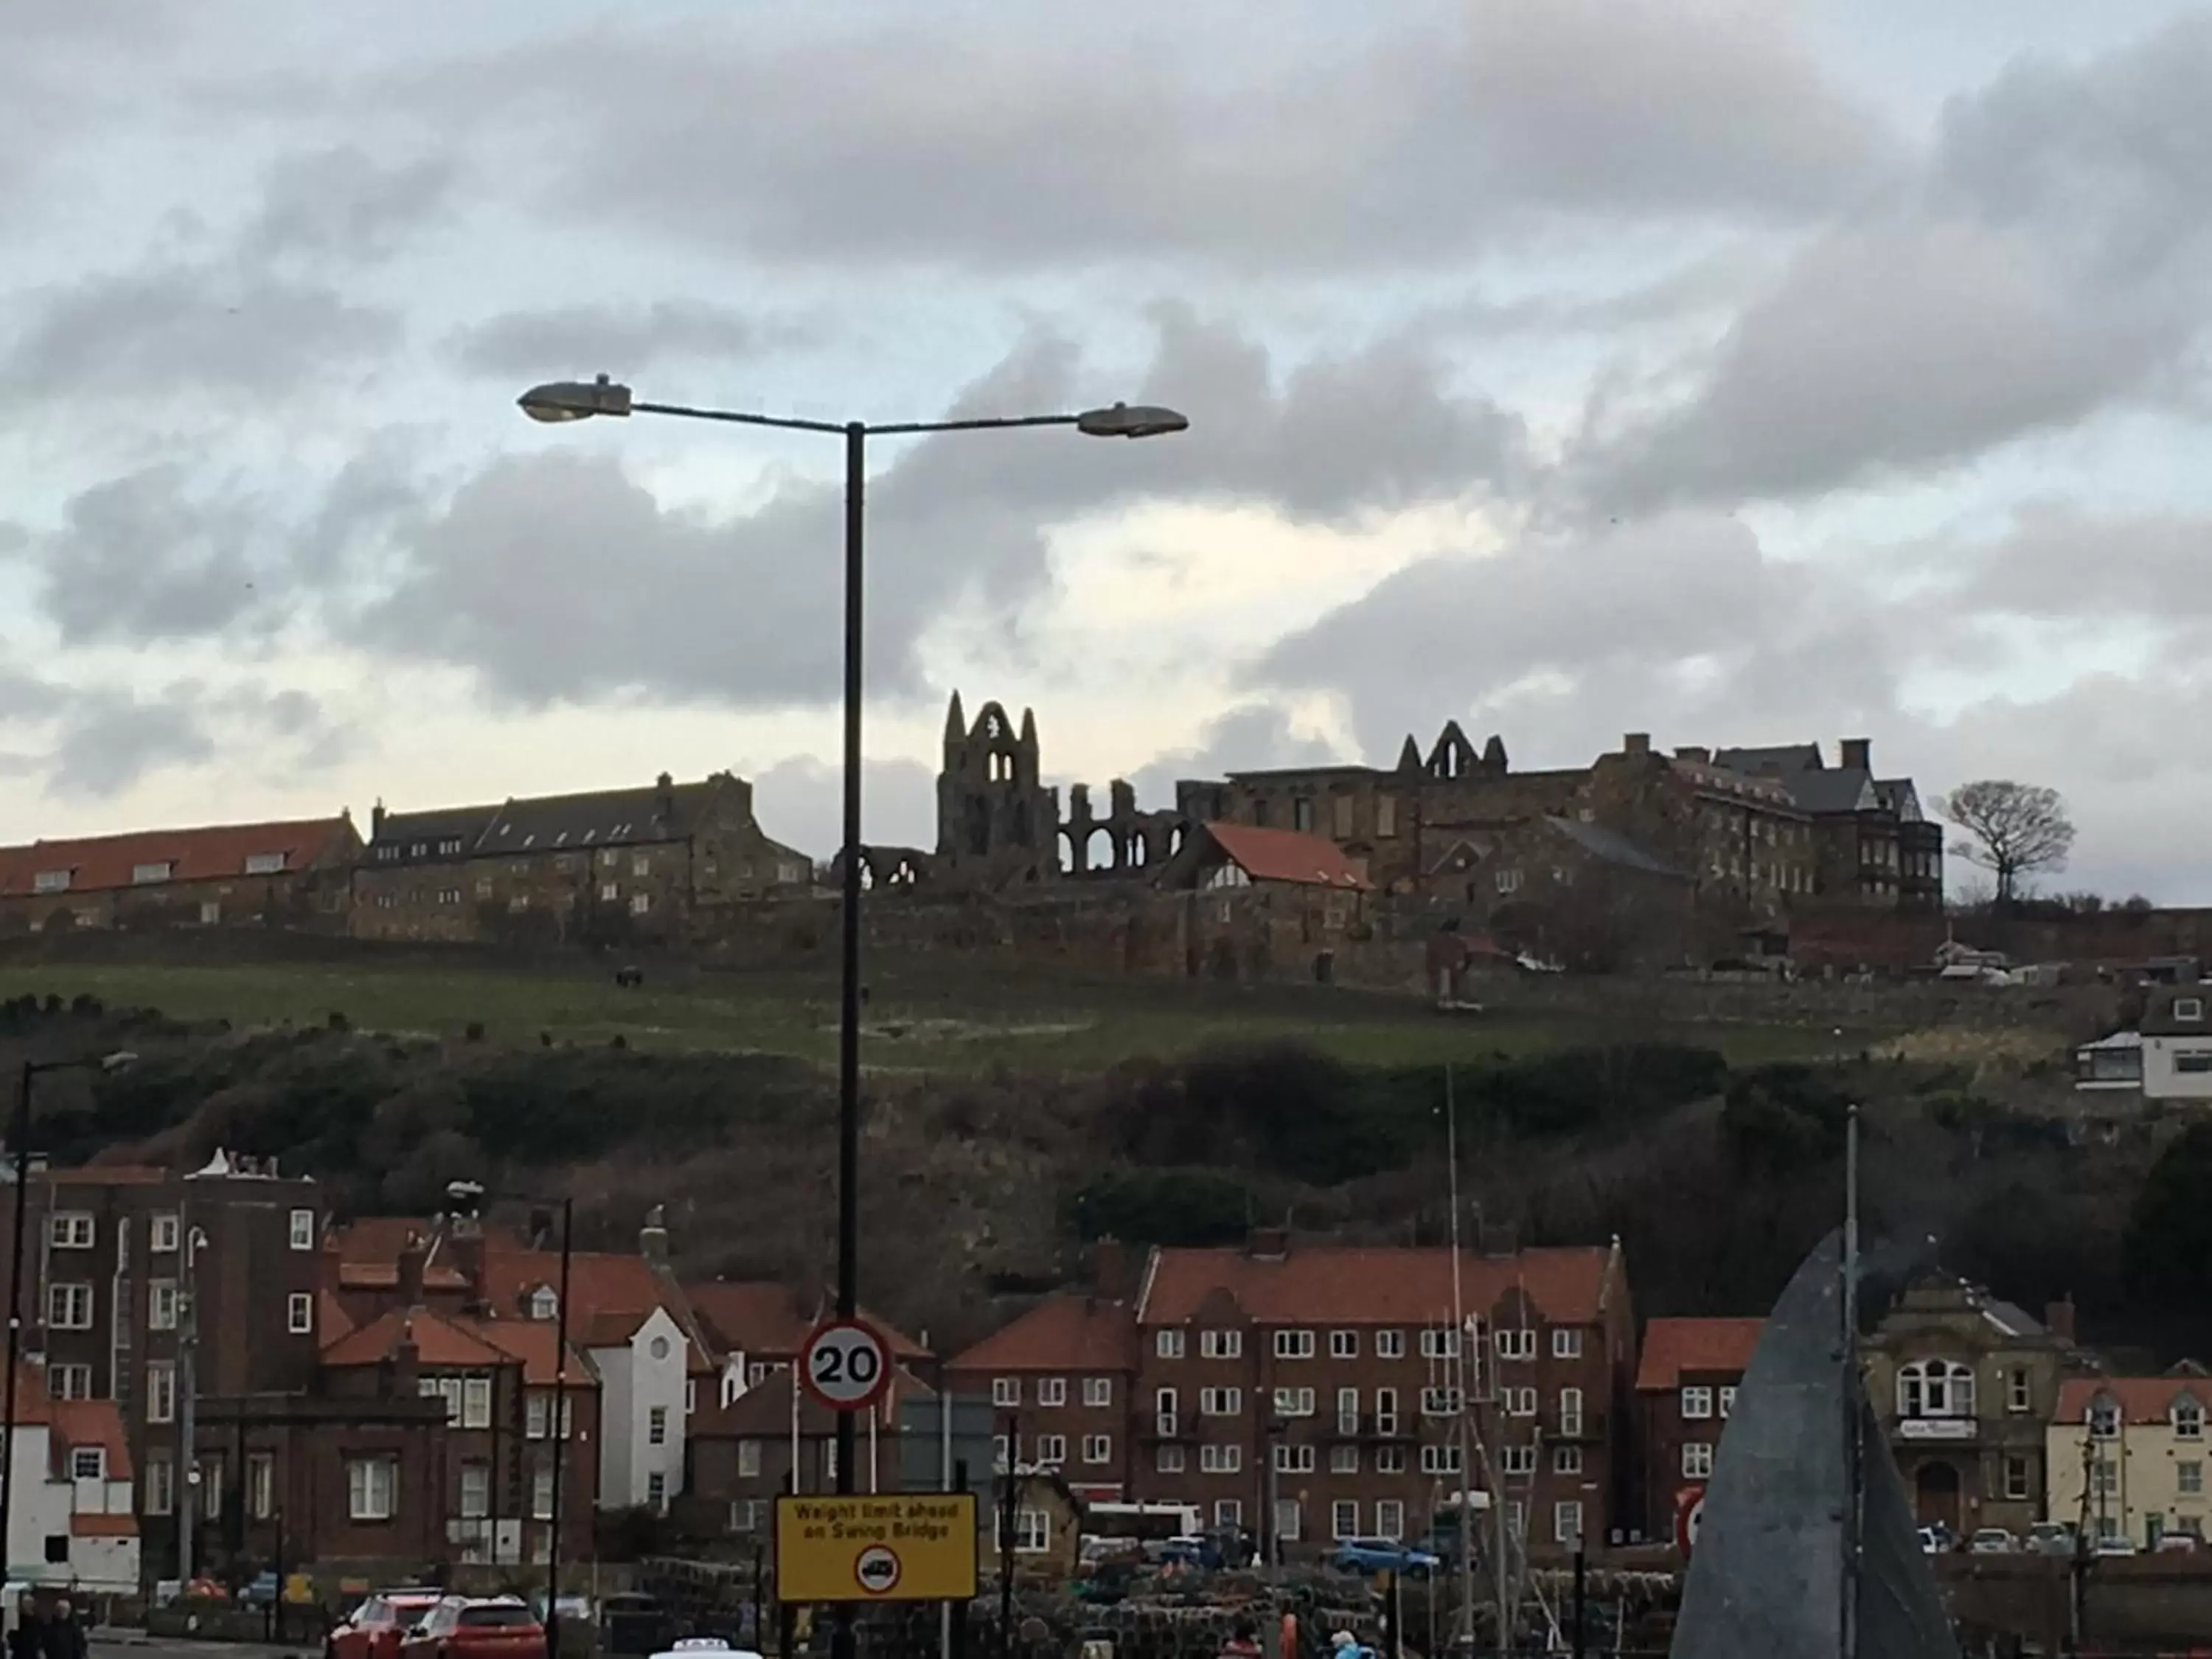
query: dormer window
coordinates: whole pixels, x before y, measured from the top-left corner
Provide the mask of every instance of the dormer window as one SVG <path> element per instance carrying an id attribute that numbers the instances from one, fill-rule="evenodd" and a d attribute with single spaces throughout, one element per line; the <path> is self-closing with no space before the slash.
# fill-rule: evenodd
<path id="1" fill-rule="evenodd" d="M 2087 1416 L 2087 1425 L 2092 1438 L 2102 1440 L 2118 1438 L 2120 1419 L 2118 1405 L 2108 1400 L 2100 1400 L 2092 1403 Z"/>
<path id="2" fill-rule="evenodd" d="M 244 873 L 249 876 L 283 873 L 288 866 L 289 854 L 283 852 L 251 854 L 246 856 L 244 865 Z"/>
<path id="3" fill-rule="evenodd" d="M 33 878 L 33 892 L 42 894 L 66 891 L 70 887 L 73 872 L 67 870 L 36 872 Z"/>
<path id="4" fill-rule="evenodd" d="M 2202 1023 L 2204 1018 L 2204 1000 L 2201 997 L 2176 998 L 2172 1005 L 2173 1018 L 2179 1022 Z"/>
<path id="5" fill-rule="evenodd" d="M 151 884 L 167 882 L 170 879 L 173 866 L 170 861 L 156 861 L 134 865 L 132 872 L 133 884 Z"/>
<path id="6" fill-rule="evenodd" d="M 558 1318 L 558 1294 L 550 1287 L 540 1286 L 532 1293 L 529 1306 L 529 1316 L 535 1322 L 551 1322 Z"/>
<path id="7" fill-rule="evenodd" d="M 2203 1407 L 2193 1400 L 2182 1400 L 2174 1405 L 2171 1416 L 2173 1434 L 2177 1439 L 2200 1440 L 2203 1437 Z"/>

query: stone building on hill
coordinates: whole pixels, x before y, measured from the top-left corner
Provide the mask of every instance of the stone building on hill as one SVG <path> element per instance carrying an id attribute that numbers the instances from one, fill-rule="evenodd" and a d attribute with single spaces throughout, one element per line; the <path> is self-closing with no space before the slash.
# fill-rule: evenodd
<path id="1" fill-rule="evenodd" d="M 83 928 L 143 932 L 177 928 L 260 927 L 338 933 L 344 928 L 349 871 L 362 843 L 349 815 L 331 818 L 141 831 L 0 848 L 0 934 Z"/>
<path id="2" fill-rule="evenodd" d="M 404 813 L 374 811 L 371 836 L 352 876 L 352 932 L 364 939 L 545 944 L 673 940 L 683 938 L 699 914 L 728 903 L 811 890 L 813 866 L 807 855 L 768 837 L 754 816 L 751 784 L 724 771 L 697 783 L 678 784 L 665 772 L 652 786 Z"/>

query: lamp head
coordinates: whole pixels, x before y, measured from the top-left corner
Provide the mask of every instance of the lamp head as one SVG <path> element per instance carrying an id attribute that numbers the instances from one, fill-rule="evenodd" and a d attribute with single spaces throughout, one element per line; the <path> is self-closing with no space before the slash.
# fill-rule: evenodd
<path id="1" fill-rule="evenodd" d="M 548 383 L 533 387 L 518 399 L 519 406 L 532 419 L 550 424 L 582 420 L 595 416 L 628 416 L 631 412 L 631 392 L 629 386 L 611 382 L 609 376 L 602 373 L 592 382 L 568 381 Z"/>
<path id="2" fill-rule="evenodd" d="M 1140 405 L 1133 406 L 1118 402 L 1109 407 L 1086 410 L 1077 416 L 1076 428 L 1086 435 L 1134 439 L 1173 434 L 1188 429 L 1188 418 L 1174 410 L 1160 406 Z"/>

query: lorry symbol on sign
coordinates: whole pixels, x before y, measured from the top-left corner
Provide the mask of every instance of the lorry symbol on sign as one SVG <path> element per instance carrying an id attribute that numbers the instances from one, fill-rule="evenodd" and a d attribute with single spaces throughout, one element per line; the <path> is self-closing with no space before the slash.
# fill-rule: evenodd
<path id="1" fill-rule="evenodd" d="M 901 1575 L 900 1561 L 895 1552 L 884 1546 L 872 1546 L 861 1552 L 856 1559 L 854 1570 L 856 1580 L 863 1589 L 874 1595 L 886 1595 L 896 1587 Z"/>

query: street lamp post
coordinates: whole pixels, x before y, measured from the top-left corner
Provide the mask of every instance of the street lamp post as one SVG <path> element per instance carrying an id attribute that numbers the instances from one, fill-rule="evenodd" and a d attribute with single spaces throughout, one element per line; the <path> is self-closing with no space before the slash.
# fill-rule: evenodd
<path id="1" fill-rule="evenodd" d="M 533 387 L 517 401 L 526 414 L 540 422 L 557 424 L 593 417 L 649 414 L 842 436 L 846 459 L 842 673 L 842 820 L 837 1267 L 837 1312 L 849 1320 L 857 1311 L 860 973 L 861 810 L 865 475 L 868 438 L 1039 427 L 1071 427 L 1087 436 L 1140 438 L 1181 432 L 1189 422 L 1170 408 L 1118 404 L 1070 414 L 884 423 L 827 422 L 637 401 L 629 389 L 602 374 L 592 382 L 556 382 Z M 840 1495 L 854 1491 L 856 1440 L 853 1413 L 837 1414 L 835 1482 Z M 850 1659 L 854 1644 L 849 1605 L 839 1605 L 833 1650 L 836 1659 Z"/>

